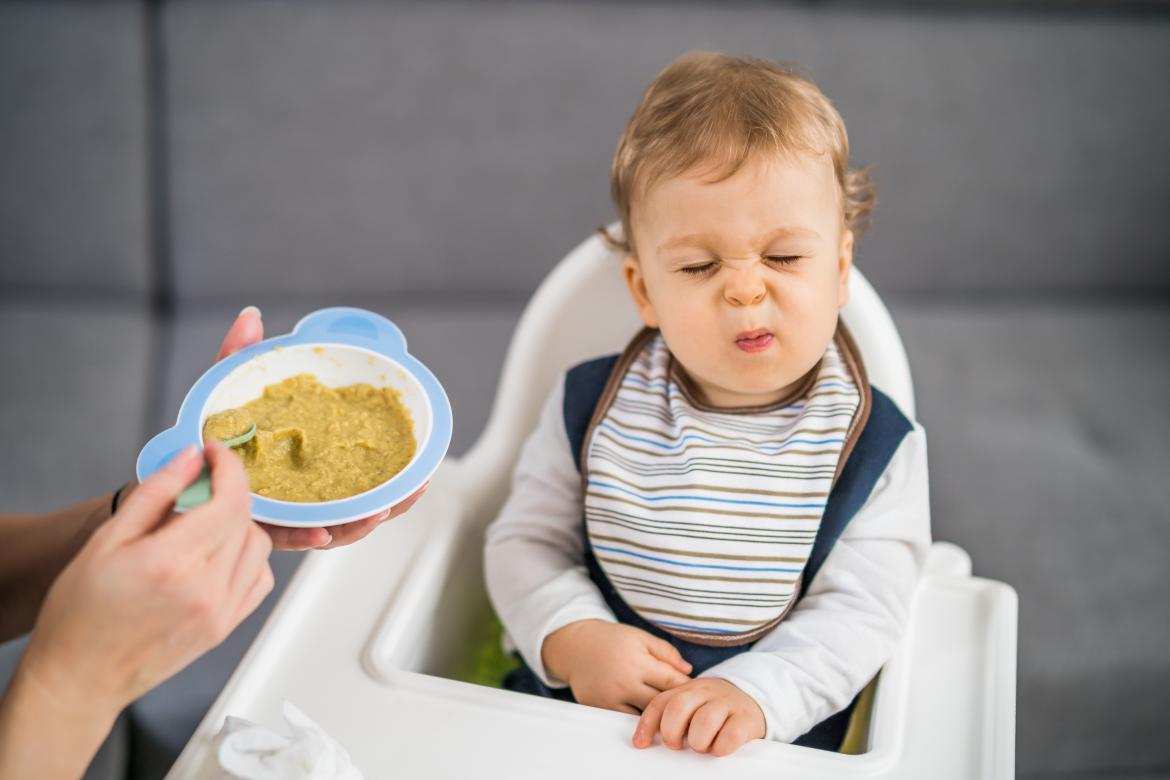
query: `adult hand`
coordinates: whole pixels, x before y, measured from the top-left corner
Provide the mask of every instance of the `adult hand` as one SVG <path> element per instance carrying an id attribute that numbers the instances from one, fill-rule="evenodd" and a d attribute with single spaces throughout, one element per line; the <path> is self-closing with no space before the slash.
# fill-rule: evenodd
<path id="1" fill-rule="evenodd" d="M 183 514 L 172 513 L 176 496 L 199 475 L 203 459 L 193 445 L 128 495 L 117 512 L 97 529 L 48 590 L 27 647 L 3 704 L 0 739 L 10 751 L 5 769 L 55 766 L 47 776 L 70 773 L 68 761 L 88 760 L 122 708 L 220 642 L 262 601 L 274 585 L 268 559 L 272 546 L 268 535 L 251 520 L 247 478 L 239 458 L 219 442 L 210 442 L 204 452 L 212 474 L 213 496 L 206 504 Z M 55 743 L 65 745 L 58 756 L 43 755 Z M 33 735 L 19 733 L 28 727 L 43 732 Z"/>
<path id="2" fill-rule="evenodd" d="M 670 643 L 636 627 L 597 620 L 584 620 L 571 623 L 549 634 L 542 644 L 542 661 L 550 674 L 567 682 L 578 703 L 635 714 L 639 713 L 659 694 L 687 682 L 691 666 Z"/>
<path id="3" fill-rule="evenodd" d="M 275 548 L 285 550 L 330 549 L 353 543 L 363 538 L 384 522 L 406 512 L 425 492 L 427 484 L 396 506 L 370 517 L 327 528 L 288 528 L 261 523 L 272 539 Z M 223 340 L 216 358 L 216 362 L 263 339 L 264 331 L 261 313 L 256 307 L 248 307 L 240 313 Z"/>
<path id="4" fill-rule="evenodd" d="M 766 731 L 764 715 L 756 701 L 729 681 L 718 678 L 698 678 L 656 695 L 644 710 L 634 732 L 633 743 L 638 748 L 650 747 L 656 733 L 661 732 L 664 745 L 676 750 L 688 746 L 696 752 L 723 756 L 734 752 L 749 740 L 764 738 Z"/>

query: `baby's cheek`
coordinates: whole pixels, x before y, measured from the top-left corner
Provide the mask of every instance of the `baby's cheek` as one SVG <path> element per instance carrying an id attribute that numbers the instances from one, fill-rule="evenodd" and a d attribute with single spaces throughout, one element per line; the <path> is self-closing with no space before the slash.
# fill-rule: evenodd
<path id="1" fill-rule="evenodd" d="M 714 329 L 709 317 L 697 306 L 688 307 L 681 306 L 676 308 L 672 308 L 667 315 L 662 317 L 662 323 L 661 327 L 664 333 L 668 330 L 673 332 L 676 341 L 684 341 L 688 344 L 693 344 L 705 335 L 710 335 Z"/>
<path id="2" fill-rule="evenodd" d="M 701 373 L 706 362 L 705 357 L 711 353 L 715 340 L 709 328 L 704 328 L 695 318 L 679 317 L 662 320 L 660 330 L 669 349 L 688 371 Z"/>

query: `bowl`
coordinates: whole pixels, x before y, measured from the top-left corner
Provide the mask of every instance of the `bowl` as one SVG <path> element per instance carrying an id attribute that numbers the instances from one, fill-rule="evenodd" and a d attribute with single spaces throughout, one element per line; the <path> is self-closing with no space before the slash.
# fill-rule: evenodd
<path id="1" fill-rule="evenodd" d="M 313 373 L 323 385 L 335 387 L 361 383 L 394 388 L 411 415 L 416 446 L 415 456 L 400 472 L 376 487 L 350 497 L 322 502 L 291 502 L 251 494 L 253 517 L 263 522 L 290 527 L 325 527 L 373 516 L 396 505 L 425 484 L 443 460 L 450 443 L 452 420 L 450 403 L 440 383 L 422 363 L 409 354 L 403 333 L 386 317 L 357 308 L 339 307 L 318 310 L 304 317 L 289 334 L 270 338 L 237 352 L 213 366 L 192 386 L 181 405 L 176 424 L 152 438 L 139 453 L 136 469 L 139 482 L 152 474 L 192 442 L 202 447 L 202 426 L 210 414 L 242 405 L 261 396 L 264 387 L 302 373 Z"/>

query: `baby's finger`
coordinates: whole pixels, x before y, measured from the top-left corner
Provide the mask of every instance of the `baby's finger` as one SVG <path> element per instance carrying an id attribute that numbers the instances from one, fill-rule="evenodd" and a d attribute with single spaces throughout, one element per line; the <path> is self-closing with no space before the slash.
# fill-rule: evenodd
<path id="1" fill-rule="evenodd" d="M 684 659 L 678 649 L 668 642 L 648 634 L 647 648 L 651 655 L 669 664 L 684 675 L 689 675 L 692 670 L 691 664 Z"/>
<path id="2" fill-rule="evenodd" d="M 234 353 L 263 339 L 263 324 L 260 310 L 254 306 L 249 306 L 240 312 L 221 344 L 215 359 L 217 362 Z"/>
<path id="3" fill-rule="evenodd" d="M 658 732 L 663 712 L 674 692 L 668 691 L 660 694 L 651 700 L 643 710 L 634 732 L 632 741 L 636 748 L 648 748 L 653 742 L 655 734 Z"/>
<path id="4" fill-rule="evenodd" d="M 615 711 L 617 711 L 637 716 L 639 715 L 639 711 L 633 707 L 627 704 L 620 704 L 615 707 Z"/>
<path id="5" fill-rule="evenodd" d="M 200 473 L 202 462 L 197 446 L 191 445 L 174 457 L 169 463 L 139 484 L 122 503 L 118 511 L 107 524 L 108 534 L 113 538 L 121 540 L 136 538 L 154 529 L 169 515 L 177 497 Z"/>
<path id="6" fill-rule="evenodd" d="M 644 682 L 656 688 L 660 691 L 666 691 L 684 684 L 691 679 L 680 672 L 672 666 L 655 658 L 649 661 L 649 667 L 644 673 Z"/>
<path id="7" fill-rule="evenodd" d="M 639 714 L 643 711 L 653 699 L 661 693 L 661 691 L 649 685 L 641 684 L 632 689 L 627 695 L 627 704 L 635 708 Z"/>
<path id="8" fill-rule="evenodd" d="M 716 756 L 724 756 L 729 755 L 737 750 L 753 738 L 752 732 L 752 726 L 749 720 L 742 715 L 733 715 L 726 720 L 717 735 L 710 749 L 711 753 Z"/>
<path id="9" fill-rule="evenodd" d="M 687 734 L 687 742 L 691 749 L 700 753 L 707 752 L 722 727 L 730 714 L 728 708 L 713 701 L 709 701 L 696 710 L 691 719 Z"/>
<path id="10" fill-rule="evenodd" d="M 679 750 L 686 746 L 684 741 L 693 715 L 697 709 L 705 703 L 704 697 L 694 691 L 683 688 L 679 688 L 677 693 L 671 697 L 662 714 L 659 728 L 664 744 L 673 749 Z"/>

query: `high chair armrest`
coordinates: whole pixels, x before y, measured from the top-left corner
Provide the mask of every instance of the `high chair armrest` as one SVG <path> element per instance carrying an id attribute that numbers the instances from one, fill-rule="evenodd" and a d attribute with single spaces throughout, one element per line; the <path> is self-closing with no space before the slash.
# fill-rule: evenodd
<path id="1" fill-rule="evenodd" d="M 947 575 L 957 577 L 970 577 L 972 573 L 972 561 L 969 554 L 962 548 L 952 543 L 946 542 L 935 542 L 931 546 L 925 567 L 924 575 Z"/>
<path id="2" fill-rule="evenodd" d="M 472 578 L 461 576 L 480 553 L 478 536 L 467 532 L 469 513 L 457 489 L 446 490 L 446 480 L 457 476 L 455 469 L 437 474 L 431 490 L 413 511 L 353 548 L 312 554 L 168 776 L 177 780 L 218 778 L 213 739 L 229 713 L 278 729 L 282 700 L 292 701 L 342 743 L 368 777 L 488 777 L 505 767 L 513 778 L 590 778 L 600 775 L 750 780 L 857 778 L 1011 778 L 1014 771 L 1016 596 L 1009 586 L 984 579 L 927 572 L 917 592 L 905 641 L 883 670 L 877 690 L 868 751 L 860 755 L 833 754 L 778 743 L 752 742 L 732 756 L 716 760 L 686 751 L 636 750 L 630 745 L 634 717 L 426 675 L 425 654 L 442 645 L 452 625 L 468 618 L 448 608 L 460 600 L 444 600 L 442 610 L 432 612 L 433 594 Z M 942 546 L 935 555 L 954 558 L 955 551 Z"/>

